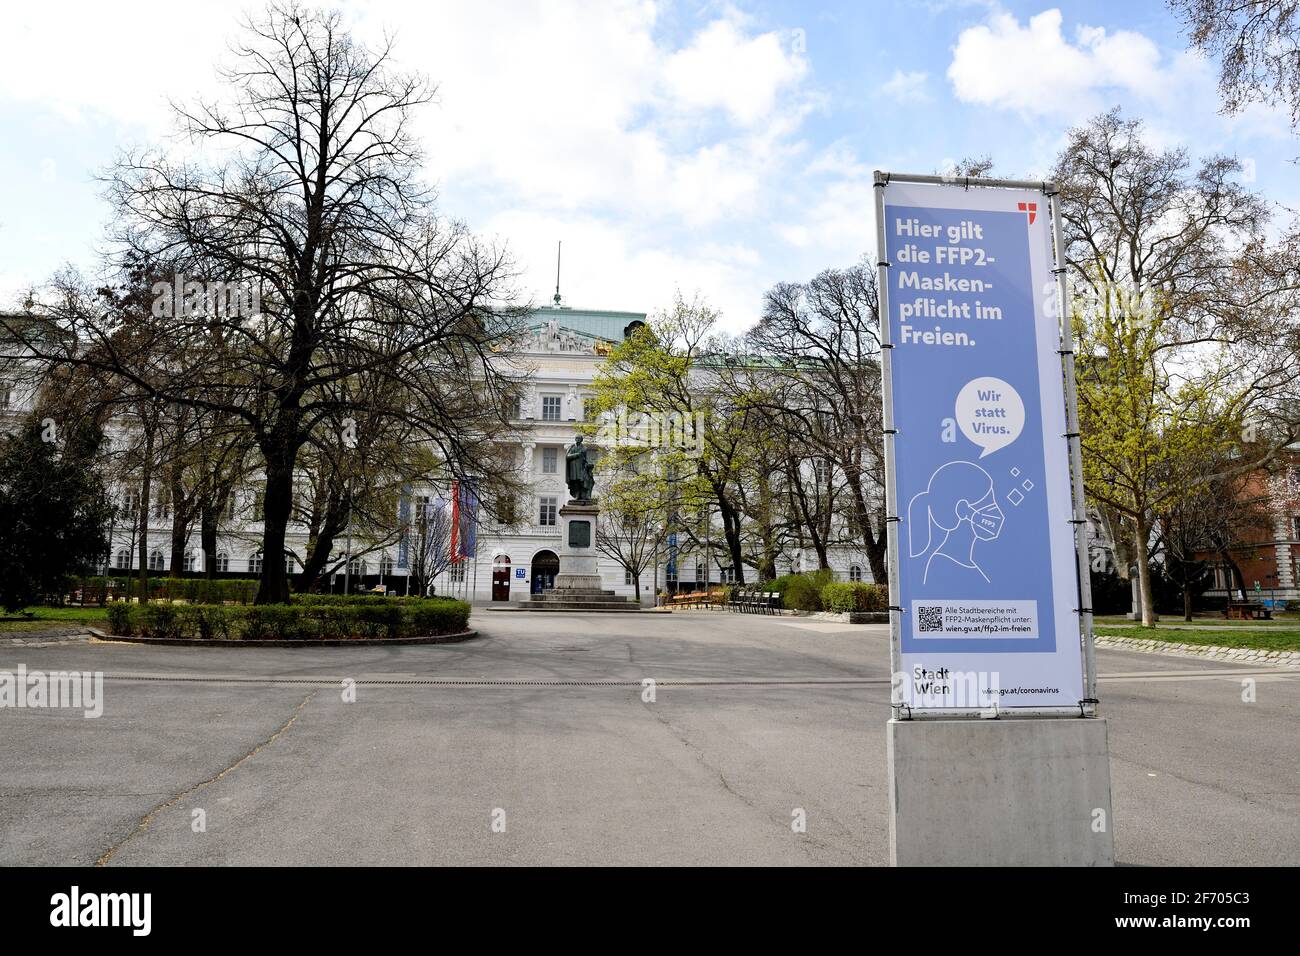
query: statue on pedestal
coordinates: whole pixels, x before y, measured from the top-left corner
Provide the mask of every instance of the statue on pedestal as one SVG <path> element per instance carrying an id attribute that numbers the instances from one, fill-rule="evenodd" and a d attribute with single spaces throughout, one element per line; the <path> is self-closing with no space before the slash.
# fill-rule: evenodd
<path id="1" fill-rule="evenodd" d="M 583 444 L 583 435 L 578 435 L 573 446 L 569 448 L 566 454 L 566 482 L 572 499 L 582 501 L 590 501 L 594 490 L 594 467 Z"/>

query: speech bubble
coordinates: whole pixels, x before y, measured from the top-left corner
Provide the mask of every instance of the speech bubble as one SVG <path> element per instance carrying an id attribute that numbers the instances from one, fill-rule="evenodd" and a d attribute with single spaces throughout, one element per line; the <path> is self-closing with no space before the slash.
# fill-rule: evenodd
<path id="1" fill-rule="evenodd" d="M 1015 388 L 1005 381 L 995 377 L 981 377 L 970 381 L 960 391 L 956 400 L 955 417 L 962 432 L 969 440 L 983 449 L 979 457 L 982 458 L 1014 442 L 1020 435 L 1024 427 L 1025 413 L 1023 402 Z"/>

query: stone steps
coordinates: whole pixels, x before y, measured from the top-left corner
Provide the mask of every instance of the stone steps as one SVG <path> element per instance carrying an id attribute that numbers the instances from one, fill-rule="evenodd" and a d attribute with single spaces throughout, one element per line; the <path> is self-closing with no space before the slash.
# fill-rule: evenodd
<path id="1" fill-rule="evenodd" d="M 639 603 L 631 599 L 616 595 L 614 591 L 605 589 L 585 588 L 566 589 L 558 588 L 531 596 L 530 601 L 520 606 L 521 610 L 546 611 L 602 611 L 633 612 L 641 610 Z"/>
<path id="2" fill-rule="evenodd" d="M 533 602 L 521 603 L 518 609 L 522 611 L 549 612 L 607 612 L 635 613 L 641 611 L 640 605 L 629 601 L 593 602 L 580 603 L 576 602 L 560 602 Z"/>

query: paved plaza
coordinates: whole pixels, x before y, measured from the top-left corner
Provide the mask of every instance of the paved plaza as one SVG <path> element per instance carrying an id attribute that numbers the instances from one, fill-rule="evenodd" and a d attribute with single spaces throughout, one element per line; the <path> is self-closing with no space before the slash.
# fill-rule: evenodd
<path id="1" fill-rule="evenodd" d="M 104 716 L 90 720 L 71 710 L 0 709 L 0 864 L 887 864 L 884 723 L 888 717 L 889 667 L 886 628 L 810 619 L 703 612 L 626 615 L 536 615 L 475 613 L 480 638 L 460 645 L 356 648 L 180 648 L 77 642 L 0 646 L 0 671 L 103 671 Z M 1300 860 L 1300 672 L 1099 649 L 1101 711 L 1110 719 L 1116 847 L 1121 864 L 1253 865 Z M 1255 679 L 1255 703 L 1242 702 L 1243 678 Z M 806 818 L 806 833 L 791 829 L 797 810 Z M 355 681 L 355 701 L 347 701 L 343 681 Z"/>

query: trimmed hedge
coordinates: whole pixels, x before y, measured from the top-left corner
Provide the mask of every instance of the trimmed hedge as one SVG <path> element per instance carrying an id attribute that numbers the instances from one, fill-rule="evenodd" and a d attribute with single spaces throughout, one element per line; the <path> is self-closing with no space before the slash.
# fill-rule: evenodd
<path id="1" fill-rule="evenodd" d="M 824 586 L 821 592 L 822 603 L 827 610 L 839 612 L 866 611 L 879 611 L 887 609 L 887 590 L 879 585 L 867 583 L 832 582 Z"/>
<path id="2" fill-rule="evenodd" d="M 242 640 L 339 640 L 392 639 L 453 634 L 467 630 L 471 606 L 466 602 L 443 598 L 403 600 L 376 598 L 374 602 L 342 596 L 337 601 L 294 599 L 294 603 L 250 606 L 147 604 L 116 603 L 106 608 L 113 635 L 171 639 Z"/>
<path id="3" fill-rule="evenodd" d="M 782 606 L 786 609 L 808 611 L 820 611 L 824 609 L 821 593 L 825 586 L 834 582 L 834 572 L 829 569 L 820 569 L 812 574 L 792 574 L 779 577 L 763 587 L 763 589 L 781 593 Z"/>

